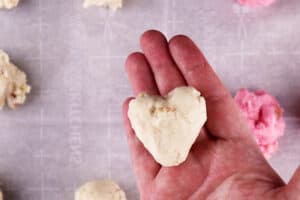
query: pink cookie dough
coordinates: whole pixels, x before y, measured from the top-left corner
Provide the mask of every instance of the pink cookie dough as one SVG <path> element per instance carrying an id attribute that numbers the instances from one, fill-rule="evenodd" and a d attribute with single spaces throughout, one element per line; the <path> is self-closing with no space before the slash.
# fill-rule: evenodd
<path id="1" fill-rule="evenodd" d="M 268 6 L 275 2 L 275 0 L 238 0 L 238 2 L 242 5 L 252 7 L 264 6 Z"/>
<path id="2" fill-rule="evenodd" d="M 278 148 L 278 138 L 284 135 L 285 123 L 283 117 L 283 110 L 275 98 L 269 94 L 262 90 L 260 90 L 253 92 L 249 91 L 246 89 L 240 89 L 234 98 L 236 102 L 241 109 L 243 113 L 247 119 L 249 125 L 262 152 L 266 158 L 270 158 L 272 153 L 274 153 Z"/>

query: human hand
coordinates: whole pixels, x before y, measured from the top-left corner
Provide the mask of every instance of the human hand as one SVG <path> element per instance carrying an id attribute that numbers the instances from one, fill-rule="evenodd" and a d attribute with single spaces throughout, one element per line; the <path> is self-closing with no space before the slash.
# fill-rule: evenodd
<path id="1" fill-rule="evenodd" d="M 133 165 L 141 200 L 198 200 L 207 199 L 212 200 L 223 199 L 237 200 L 250 199 L 289 199 L 293 200 L 300 199 L 300 170 L 299 168 L 287 186 L 264 159 L 247 126 L 246 122 L 231 96 L 212 69 L 196 45 L 187 36 L 175 36 L 168 42 L 164 36 L 158 31 L 148 31 L 141 36 L 141 47 L 144 53 L 134 53 L 129 56 L 126 62 L 126 69 L 135 95 L 144 92 L 151 94 L 164 95 L 174 88 L 179 86 L 190 85 L 199 90 L 206 100 L 208 120 L 192 148 L 186 161 L 177 167 L 163 167 L 158 164 L 135 135 L 127 115 L 130 98 L 124 104 L 123 109 L 124 121 Z"/>

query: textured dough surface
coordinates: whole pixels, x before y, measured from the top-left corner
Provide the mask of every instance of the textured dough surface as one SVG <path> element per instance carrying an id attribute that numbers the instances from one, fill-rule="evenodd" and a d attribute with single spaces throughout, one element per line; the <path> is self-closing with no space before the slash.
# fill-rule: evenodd
<path id="1" fill-rule="evenodd" d="M 91 6 L 97 6 L 108 7 L 113 10 L 115 10 L 122 7 L 122 0 L 85 0 L 83 5 L 86 9 L 87 8 Z"/>
<path id="2" fill-rule="evenodd" d="M 170 92 L 166 97 L 154 96 L 143 94 L 138 95 L 136 99 L 132 100 L 129 105 L 128 115 L 136 135 L 146 148 L 152 155 L 157 162 L 164 166 L 175 166 L 185 161 L 191 148 L 207 118 L 205 100 L 197 90 L 191 87 L 179 87 Z"/>
<path id="3" fill-rule="evenodd" d="M 245 89 L 240 89 L 235 96 L 235 100 L 245 116 L 259 146 L 262 152 L 266 158 L 270 158 L 272 153 L 274 153 L 278 148 L 278 139 L 284 134 L 285 124 L 283 117 L 283 110 L 275 98 L 271 95 L 262 90 L 251 92 Z"/>
<path id="4" fill-rule="evenodd" d="M 12 9 L 13 8 L 17 6 L 19 2 L 19 0 L 0 0 L 0 8 Z"/>
<path id="5" fill-rule="evenodd" d="M 11 63 L 9 58 L 8 56 L 4 51 L 0 50 L 0 108 L 1 110 L 7 101 L 8 106 L 11 108 L 15 109 L 17 105 L 24 104 L 26 99 L 26 94 L 30 93 L 30 89 L 31 89 L 29 85 L 27 85 L 27 81 L 26 74 L 18 69 L 15 65 Z"/>
<path id="6" fill-rule="evenodd" d="M 124 192 L 117 184 L 112 181 L 106 180 L 102 181 L 97 181 L 89 182 L 81 186 L 75 193 L 75 200 L 126 200 L 126 197 Z"/>

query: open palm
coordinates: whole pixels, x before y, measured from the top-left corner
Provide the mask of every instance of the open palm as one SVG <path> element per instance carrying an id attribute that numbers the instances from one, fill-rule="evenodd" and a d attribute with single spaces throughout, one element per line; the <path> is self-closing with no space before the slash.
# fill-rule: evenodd
<path id="1" fill-rule="evenodd" d="M 188 37 L 180 35 L 174 37 L 168 42 L 164 36 L 158 31 L 148 31 L 141 36 L 141 46 L 143 53 L 136 52 L 131 54 L 126 61 L 126 70 L 135 94 L 142 92 L 151 94 L 164 95 L 176 87 L 185 85 L 189 85 L 198 89 L 206 99 L 207 104 L 208 120 L 192 148 L 187 160 L 179 166 L 173 167 L 162 167 L 156 162 L 135 135 L 127 115 L 129 99 L 124 103 L 124 121 L 134 169 L 141 200 L 177 200 L 228 199 L 232 200 L 255 199 L 300 199 L 300 169 L 287 186 L 269 165 L 261 154 L 246 124 L 245 120 L 233 100 L 230 94 L 223 85 L 214 72 L 198 48 Z"/>

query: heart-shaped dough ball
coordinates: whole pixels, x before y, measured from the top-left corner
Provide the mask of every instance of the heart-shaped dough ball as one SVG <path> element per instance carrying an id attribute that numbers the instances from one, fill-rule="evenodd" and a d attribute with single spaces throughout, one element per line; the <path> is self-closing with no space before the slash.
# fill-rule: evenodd
<path id="1" fill-rule="evenodd" d="M 129 105 L 128 116 L 136 135 L 146 148 L 152 155 L 157 162 L 164 166 L 175 166 L 180 164 L 185 161 L 192 146 L 200 132 L 200 131 L 207 119 L 206 106 L 205 100 L 197 90 L 192 87 L 178 87 L 169 93 L 166 97 L 154 96 L 142 93 L 138 95 L 136 99 L 132 100 Z"/>

